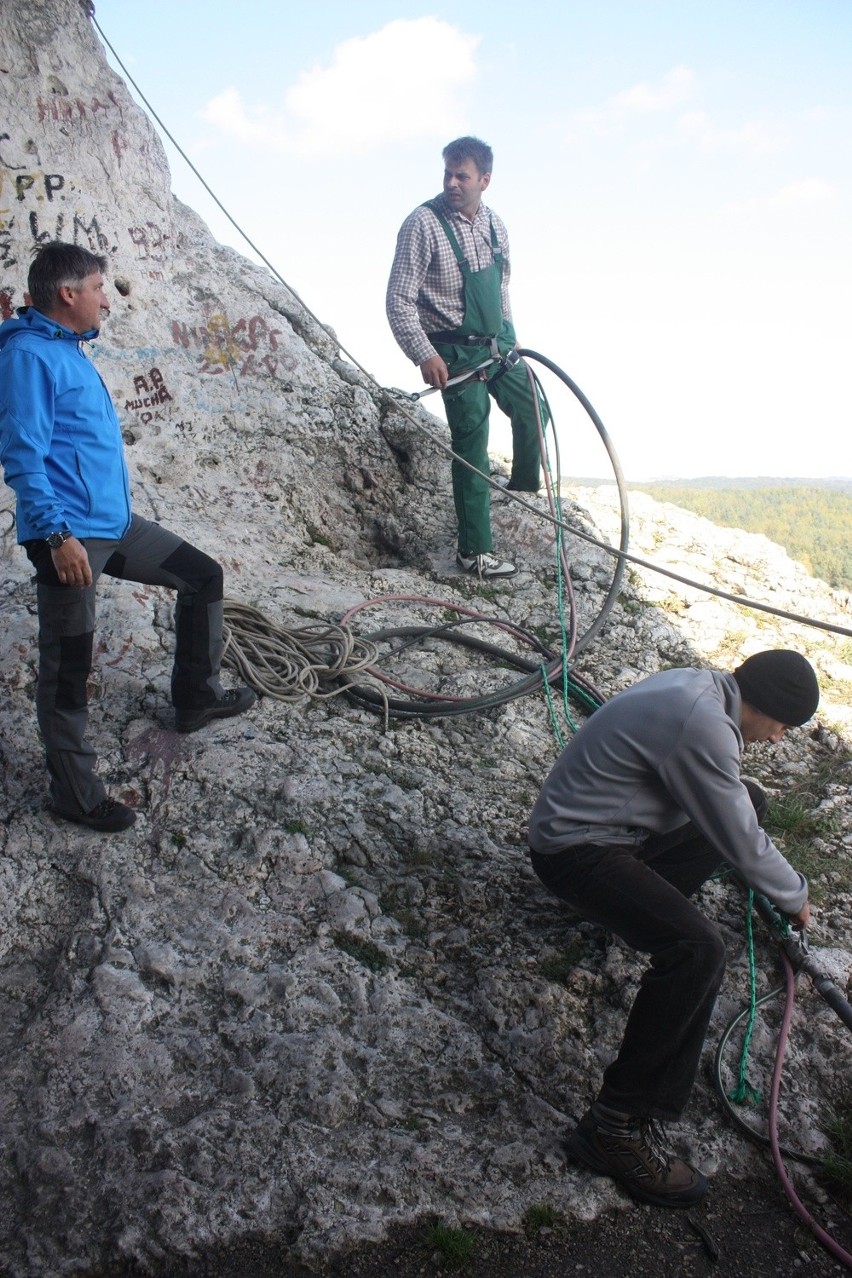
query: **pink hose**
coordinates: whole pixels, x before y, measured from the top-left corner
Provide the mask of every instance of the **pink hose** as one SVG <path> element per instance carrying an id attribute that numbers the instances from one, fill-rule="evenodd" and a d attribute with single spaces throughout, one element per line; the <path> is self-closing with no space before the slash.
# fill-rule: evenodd
<path id="1" fill-rule="evenodd" d="M 781 1184 L 795 1211 L 808 1226 L 820 1242 L 847 1268 L 852 1270 L 852 1255 L 840 1246 L 813 1218 L 796 1193 L 782 1160 L 778 1135 L 778 1116 L 781 1079 L 795 997 L 795 985 L 793 968 L 786 955 L 782 955 L 785 970 L 786 996 L 784 1012 L 780 1030 L 771 1087 L 769 1113 L 769 1136 L 774 1164 Z"/>

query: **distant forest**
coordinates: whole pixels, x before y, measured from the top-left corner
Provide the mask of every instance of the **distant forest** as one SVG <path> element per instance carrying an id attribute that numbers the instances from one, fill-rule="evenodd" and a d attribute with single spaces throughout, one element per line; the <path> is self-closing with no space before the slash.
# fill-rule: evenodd
<path id="1" fill-rule="evenodd" d="M 852 480 L 807 481 L 755 479 L 707 479 L 628 484 L 629 488 L 645 492 L 658 500 L 672 503 L 705 517 L 715 524 L 763 534 L 786 549 L 791 556 L 805 565 L 812 575 L 839 589 L 852 590 Z"/>

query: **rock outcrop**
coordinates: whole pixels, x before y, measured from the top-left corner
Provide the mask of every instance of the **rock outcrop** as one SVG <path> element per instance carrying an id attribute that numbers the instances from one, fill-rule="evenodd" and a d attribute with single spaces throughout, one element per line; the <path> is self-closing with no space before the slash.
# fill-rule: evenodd
<path id="1" fill-rule="evenodd" d="M 525 861 L 525 817 L 558 748 L 542 693 L 455 718 L 383 718 L 342 699 L 263 700 L 251 714 L 185 739 L 174 733 L 167 693 L 172 620 L 168 592 L 102 581 L 90 723 L 105 780 L 140 816 L 126 836 L 102 837 L 52 822 L 43 811 L 43 770 L 33 711 L 36 641 L 32 588 L 7 507 L 4 522 L 3 630 L 0 634 L 0 1004 L 1 1262 L 13 1274 L 44 1278 L 137 1260 L 143 1267 L 252 1234 L 289 1239 L 295 1254 L 312 1259 L 427 1215 L 515 1230 L 533 1202 L 587 1217 L 620 1200 L 617 1190 L 564 1164 L 558 1136 L 583 1107 L 617 1041 L 640 966 L 628 950 L 547 898 Z M 352 628 L 441 623 L 463 606 L 560 642 L 552 526 L 506 498 L 495 505 L 495 523 L 525 568 L 515 582 L 480 588 L 452 573 L 453 519 L 441 424 L 422 411 L 404 416 L 340 354 L 334 337 L 281 282 L 214 242 L 197 217 L 173 198 L 160 140 L 106 63 L 83 6 L 72 0 L 12 0 L 4 5 L 0 57 L 4 110 L 0 147 L 0 305 L 5 315 L 21 304 L 30 249 L 45 237 L 71 239 L 108 255 L 116 305 L 93 354 L 121 414 L 137 505 L 224 561 L 228 592 L 292 629 L 371 601 Z M 821 902 L 812 942 L 846 992 L 852 972 L 849 722 L 850 640 L 744 608 L 634 567 L 579 669 L 606 695 L 670 663 L 729 663 L 765 646 L 803 646 L 819 668 L 826 693 L 818 722 L 748 763 L 773 795 L 804 794 Z M 635 501 L 634 551 L 675 571 L 793 612 L 850 626 L 851 606 L 772 545 L 642 498 Z M 818 1115 L 846 1098 L 849 1035 L 806 985 L 795 1023 L 809 1028 L 790 1056 L 787 1139 L 814 1151 L 825 1145 Z M 473 653 L 431 643 L 400 658 L 405 680 L 465 697 L 506 678 Z M 720 1119 L 709 1081 L 701 1079 L 682 1140 L 709 1172 L 722 1160 L 746 1176 L 755 1154 Z M 742 902 L 719 883 L 704 892 L 730 943 L 730 968 L 711 1039 L 746 997 Z M 581 630 L 599 613 L 613 572 L 609 554 L 569 535 L 567 545 Z M 612 492 L 566 486 L 566 518 L 578 530 L 616 537 Z M 769 1061 L 772 1033 L 755 1034 L 756 1082 Z M 775 983 L 772 947 L 761 951 L 760 990 Z"/>

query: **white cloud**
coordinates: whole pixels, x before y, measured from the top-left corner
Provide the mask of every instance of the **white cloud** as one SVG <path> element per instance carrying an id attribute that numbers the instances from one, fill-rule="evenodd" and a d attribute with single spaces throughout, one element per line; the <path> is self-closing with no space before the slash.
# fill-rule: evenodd
<path id="1" fill-rule="evenodd" d="M 273 143 L 280 137 L 282 129 L 281 117 L 276 118 L 265 108 L 255 108 L 250 118 L 238 90 L 231 86 L 209 101 L 201 114 L 203 119 L 212 124 L 224 134 L 243 143 L 267 146 Z"/>
<path id="2" fill-rule="evenodd" d="M 576 113 L 570 122 L 575 128 L 606 134 L 621 132 L 634 118 L 670 111 L 692 97 L 697 85 L 696 75 L 689 67 L 679 66 L 672 69 L 657 83 L 641 82 L 612 96 L 603 106 Z"/>
<path id="3" fill-rule="evenodd" d="M 653 139 L 645 138 L 645 146 L 659 147 L 670 145 L 672 138 L 708 153 L 744 151 L 754 155 L 778 154 L 786 140 L 762 121 L 754 120 L 732 127 L 720 127 L 706 111 L 685 109 L 686 104 L 696 97 L 700 86 L 696 74 L 689 67 L 681 65 L 672 69 L 656 82 L 643 81 L 610 97 L 602 106 L 575 114 L 570 122 L 575 131 L 590 131 L 602 136 L 624 135 L 630 128 L 654 118 L 661 119 L 663 131 L 669 128 L 674 132 L 658 133 Z"/>
<path id="4" fill-rule="evenodd" d="M 693 94 L 696 84 L 696 77 L 692 70 L 683 66 L 678 66 L 666 74 L 658 84 L 641 83 L 616 95 L 611 99 L 610 110 L 625 116 L 639 114 L 646 114 L 669 110 L 690 98 Z"/>
<path id="5" fill-rule="evenodd" d="M 477 73 L 475 54 L 480 37 L 467 34 L 441 19 L 429 17 L 412 20 L 395 20 L 373 34 L 344 41 L 334 49 L 329 64 L 308 70 L 285 94 L 283 107 L 246 106 L 238 89 L 228 88 L 208 103 L 201 116 L 228 137 L 278 153 L 303 154 L 365 153 L 393 140 L 443 136 L 459 129 L 465 89 L 474 81 Z"/>
<path id="6" fill-rule="evenodd" d="M 777 207 L 794 207 L 798 206 L 820 204 L 832 199 L 836 193 L 834 187 L 829 183 L 821 179 L 811 178 L 788 184 L 776 193 L 770 202 Z"/>
<path id="7" fill-rule="evenodd" d="M 761 155 L 777 154 L 784 145 L 783 139 L 761 121 L 749 121 L 734 128 L 719 128 L 705 112 L 697 111 L 683 114 L 678 121 L 678 133 L 706 152 L 742 150 Z"/>
<path id="8" fill-rule="evenodd" d="M 811 208 L 828 203 L 834 199 L 837 193 L 836 188 L 830 183 L 820 178 L 808 178 L 789 183 L 772 193 L 764 196 L 756 196 L 744 201 L 729 205 L 728 212 L 738 217 L 745 216 L 751 217 L 764 215 L 768 212 L 793 211 Z"/>

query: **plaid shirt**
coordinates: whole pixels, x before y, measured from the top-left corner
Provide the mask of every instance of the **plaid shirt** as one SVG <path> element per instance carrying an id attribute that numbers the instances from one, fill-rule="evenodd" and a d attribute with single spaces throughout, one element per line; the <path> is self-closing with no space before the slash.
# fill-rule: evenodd
<path id="1" fill-rule="evenodd" d="M 427 333 L 453 330 L 460 326 L 464 317 L 464 295 L 461 269 L 443 228 L 431 209 L 420 206 L 405 221 L 400 230 L 386 295 L 386 312 L 394 337 L 406 355 L 418 366 L 437 353 L 428 338 Z M 504 318 L 511 320 L 508 286 L 510 270 L 507 230 L 498 216 L 480 204 L 472 223 L 460 213 L 451 209 L 441 194 L 438 198 L 443 214 L 454 232 L 472 270 L 480 270 L 492 264 L 491 229 L 492 222 L 503 257 L 502 308 Z"/>

